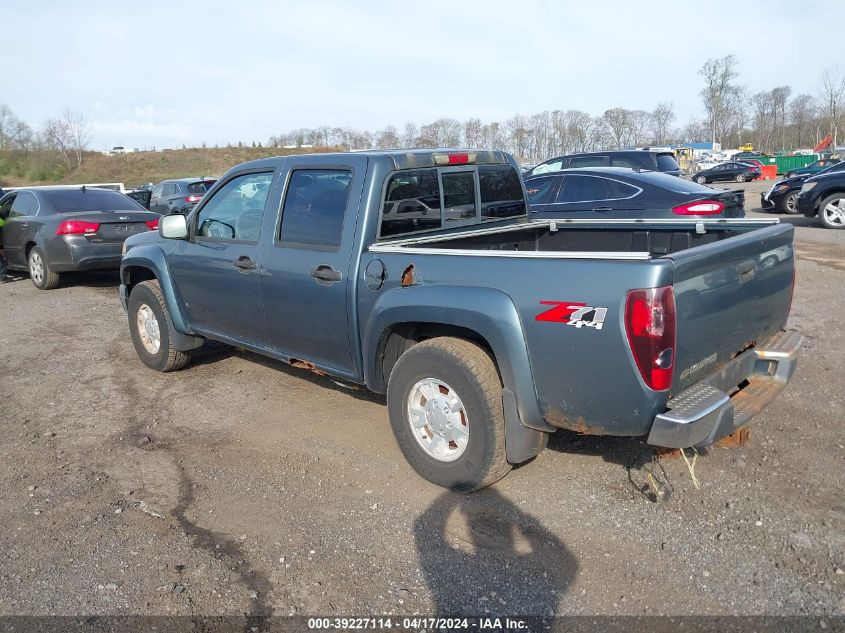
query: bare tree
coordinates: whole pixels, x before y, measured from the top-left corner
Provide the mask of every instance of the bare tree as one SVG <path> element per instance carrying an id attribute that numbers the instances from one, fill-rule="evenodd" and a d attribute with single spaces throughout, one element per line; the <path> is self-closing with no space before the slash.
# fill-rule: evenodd
<path id="1" fill-rule="evenodd" d="M 838 131 L 845 106 L 845 69 L 841 67 L 827 68 L 823 73 L 821 79 L 821 95 L 823 111 L 828 119 L 833 140 L 833 146 L 836 147 L 838 143 Z"/>
<path id="2" fill-rule="evenodd" d="M 793 98 L 789 106 L 789 115 L 793 130 L 793 135 L 792 142 L 794 147 L 802 147 L 805 135 L 810 127 L 815 116 L 817 108 L 813 96 L 806 94 L 800 94 Z"/>
<path id="3" fill-rule="evenodd" d="M 618 149 L 622 147 L 624 140 L 629 133 L 630 123 L 630 112 L 622 107 L 616 107 L 605 111 L 602 118 L 611 136 L 614 148 Z"/>
<path id="4" fill-rule="evenodd" d="M 772 92 L 765 91 L 759 92 L 752 96 L 750 100 L 753 112 L 753 125 L 755 140 L 755 146 L 761 150 L 766 151 L 771 149 L 771 139 L 774 133 L 777 120 L 777 107 L 774 100 Z"/>
<path id="5" fill-rule="evenodd" d="M 780 133 L 781 149 L 786 150 L 786 117 L 787 101 L 792 91 L 790 86 L 780 86 L 771 90 L 771 96 L 772 104 L 776 117 L 776 128 Z"/>
<path id="6" fill-rule="evenodd" d="M 654 140 L 657 145 L 663 145 L 667 143 L 670 128 L 675 119 L 675 116 L 672 102 L 661 102 L 652 112 L 652 120 Z"/>
<path id="7" fill-rule="evenodd" d="M 718 59 L 709 59 L 698 72 L 705 79 L 705 86 L 700 93 L 709 118 L 713 143 L 717 143 L 720 139 L 719 132 L 728 103 L 731 83 L 738 75 L 736 68 L 738 61 L 734 55 L 729 55 Z"/>
<path id="8" fill-rule="evenodd" d="M 67 109 L 60 118 L 48 120 L 42 132 L 42 139 L 45 146 L 49 149 L 57 152 L 60 156 L 66 170 L 81 166 L 83 152 L 87 147 L 90 140 L 90 133 L 88 124 L 84 116 Z"/>

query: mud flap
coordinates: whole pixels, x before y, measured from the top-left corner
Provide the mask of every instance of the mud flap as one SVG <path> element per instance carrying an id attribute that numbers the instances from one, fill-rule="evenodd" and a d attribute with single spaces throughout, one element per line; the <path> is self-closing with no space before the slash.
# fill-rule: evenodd
<path id="1" fill-rule="evenodd" d="M 525 427 L 520 420 L 516 404 L 516 399 L 514 393 L 507 389 L 503 389 L 502 394 L 505 422 L 505 445 L 507 461 L 512 464 L 518 464 L 526 461 L 534 457 L 547 446 L 549 434 Z"/>

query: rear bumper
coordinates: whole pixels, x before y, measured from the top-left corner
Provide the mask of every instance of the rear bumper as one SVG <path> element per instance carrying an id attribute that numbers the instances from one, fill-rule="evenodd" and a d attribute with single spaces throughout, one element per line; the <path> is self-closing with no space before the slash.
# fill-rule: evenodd
<path id="1" fill-rule="evenodd" d="M 46 247 L 46 255 L 50 268 L 56 272 L 114 269 L 119 269 L 122 256 L 122 242 L 91 243 L 84 236 L 78 235 L 72 236 L 63 236 L 50 241 Z"/>
<path id="2" fill-rule="evenodd" d="M 784 331 L 739 355 L 718 372 L 686 389 L 667 403 L 667 411 L 656 416 L 647 440 L 649 444 L 672 448 L 705 447 L 745 425 L 783 390 L 793 374 L 804 337 L 798 332 Z"/>

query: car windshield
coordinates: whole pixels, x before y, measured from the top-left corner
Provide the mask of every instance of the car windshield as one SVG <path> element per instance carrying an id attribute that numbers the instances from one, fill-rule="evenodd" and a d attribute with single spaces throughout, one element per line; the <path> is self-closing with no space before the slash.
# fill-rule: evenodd
<path id="1" fill-rule="evenodd" d="M 45 190 L 40 193 L 59 213 L 67 213 L 106 210 L 146 210 L 128 197 L 115 191 L 93 188 L 81 188 L 77 189 Z"/>
<path id="2" fill-rule="evenodd" d="M 845 171 L 845 161 L 843 161 L 832 165 L 824 169 L 816 174 L 818 175 L 836 172 Z"/>
<path id="3" fill-rule="evenodd" d="M 679 166 L 673 154 L 658 154 L 657 159 L 658 169 L 661 171 L 675 171 L 679 170 Z"/>

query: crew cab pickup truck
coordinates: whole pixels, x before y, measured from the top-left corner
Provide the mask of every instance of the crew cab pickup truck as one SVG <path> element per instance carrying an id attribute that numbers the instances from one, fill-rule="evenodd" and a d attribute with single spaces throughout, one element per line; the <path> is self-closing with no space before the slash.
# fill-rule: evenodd
<path id="1" fill-rule="evenodd" d="M 427 480 L 460 491 L 478 490 L 504 476 L 514 464 L 529 460 L 545 447 L 549 434 L 561 428 L 588 434 L 646 437 L 650 444 L 666 447 L 704 447 L 743 426 L 784 388 L 795 368 L 802 335 L 785 331 L 794 282 L 793 227 L 773 220 L 532 220 L 527 213 L 524 187 L 512 156 L 496 151 L 416 150 L 326 154 L 270 158 L 238 165 L 220 179 L 190 214 L 162 216 L 158 231 L 128 238 L 122 263 L 120 292 L 135 349 L 145 365 L 160 371 L 178 370 L 207 338 L 220 341 L 387 394 L 389 420 L 398 443 L 411 465 Z"/>

